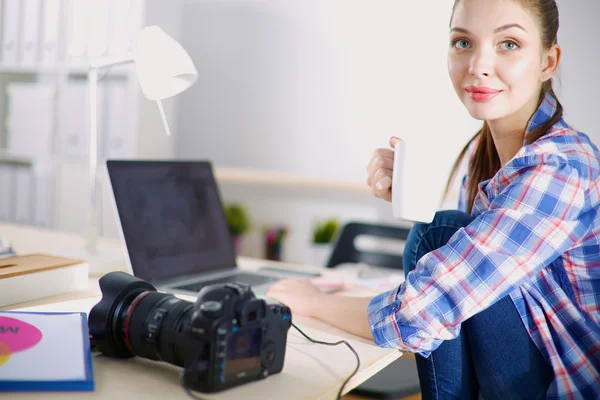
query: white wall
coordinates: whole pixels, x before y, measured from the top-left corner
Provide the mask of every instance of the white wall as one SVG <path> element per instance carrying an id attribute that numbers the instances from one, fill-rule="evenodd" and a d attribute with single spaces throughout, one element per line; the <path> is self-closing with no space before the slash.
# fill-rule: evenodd
<path id="1" fill-rule="evenodd" d="M 435 33 L 424 35 L 415 14 L 429 14 L 429 5 L 422 2 L 402 3 L 392 0 L 378 2 L 309 0 L 296 2 L 202 0 L 186 2 L 184 8 L 183 44 L 195 61 L 199 74 L 197 85 L 181 95 L 175 153 L 177 157 L 210 159 L 218 166 L 239 166 L 268 169 L 325 179 L 366 184 L 366 168 L 375 147 L 387 147 L 390 135 L 401 136 L 414 146 L 426 150 L 409 163 L 412 168 L 428 172 L 421 181 L 438 181 L 420 188 L 416 196 L 437 203 L 427 190 L 441 187 L 455 154 L 480 123 L 475 124 L 456 98 L 446 72 L 447 29 L 451 7 L 445 7 L 429 17 Z M 248 205 L 258 227 L 268 220 L 291 226 L 294 233 L 288 238 L 286 258 L 296 261 L 306 258 L 312 221 L 332 216 L 342 219 L 390 220 L 389 204 L 368 196 L 336 194 L 334 201 L 328 201 L 327 194 L 316 192 L 299 200 L 294 192 L 279 192 L 276 199 L 259 188 L 223 188 L 226 201 L 241 201 Z M 430 141 L 432 132 L 444 132 L 435 142 Z M 435 160 L 436 168 L 429 168 L 427 160 Z M 252 255 L 261 255 L 251 246 Z"/>
<path id="2" fill-rule="evenodd" d="M 374 149 L 386 145 L 391 134 L 409 139 L 430 141 L 431 156 L 445 155 L 446 144 L 453 148 L 471 133 L 468 115 L 456 98 L 446 72 L 447 27 L 451 6 L 444 7 L 437 13 L 429 13 L 430 5 L 420 2 L 401 3 L 395 0 L 379 1 L 376 6 L 367 1 L 311 0 L 296 2 L 202 0 L 185 2 L 183 43 L 196 63 L 200 76 L 196 85 L 181 96 L 179 123 L 182 133 L 177 137 L 176 154 L 182 157 L 209 157 L 218 164 L 265 168 L 311 176 L 363 183 L 366 166 Z M 424 35 L 421 20 L 413 16 L 427 13 L 433 31 Z M 436 146 L 431 144 L 431 133 L 444 129 Z"/>
<path id="3" fill-rule="evenodd" d="M 430 170 L 424 181 L 434 181 L 433 187 L 442 185 L 455 154 L 481 124 L 469 117 L 451 88 L 446 69 L 447 34 L 451 3 L 416 2 L 349 0 L 307 0 L 291 2 L 262 0 L 187 0 L 184 5 L 182 43 L 192 56 L 200 75 L 197 84 L 179 97 L 177 122 L 179 127 L 174 149 L 176 157 L 210 159 L 218 166 L 241 166 L 270 169 L 307 176 L 359 183 L 366 181 L 365 169 L 374 149 L 387 146 L 389 135 L 403 136 L 427 155 L 411 160 L 411 167 Z M 241 201 L 248 205 L 257 228 L 266 223 L 281 223 L 293 227 L 285 253 L 286 260 L 301 261 L 306 260 L 312 220 L 336 215 L 343 220 L 355 219 L 376 220 L 394 223 L 387 203 L 365 196 L 316 192 L 302 193 L 248 186 L 222 185 L 225 201 Z M 593 73 L 600 60 L 600 49 L 596 42 L 600 35 L 600 27 L 594 24 L 600 15 L 600 3 L 596 0 L 563 1 L 560 40 L 564 50 L 561 95 L 569 122 L 590 134 L 595 140 L 600 139 L 593 93 L 600 92 L 600 81 Z M 255 230 L 244 249 L 245 254 L 260 256 L 259 231 Z M 430 196 L 421 189 L 420 199 Z"/>
<path id="4" fill-rule="evenodd" d="M 598 21 L 600 17 L 600 2 L 596 0 L 558 0 L 560 16 L 559 40 L 563 53 L 559 74 L 561 79 L 554 84 L 558 91 L 558 96 L 565 109 L 565 120 L 576 129 L 584 132 L 590 136 L 596 145 L 600 145 L 600 110 L 598 96 L 600 92 L 600 77 L 598 73 L 600 66 L 600 25 Z"/>

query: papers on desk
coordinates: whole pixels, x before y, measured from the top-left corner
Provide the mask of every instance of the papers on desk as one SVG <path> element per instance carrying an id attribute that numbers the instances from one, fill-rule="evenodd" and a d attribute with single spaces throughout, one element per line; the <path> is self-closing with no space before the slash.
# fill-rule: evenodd
<path id="1" fill-rule="evenodd" d="M 324 278 L 330 280 L 335 280 L 337 273 L 339 277 L 338 280 L 345 283 L 347 288 L 350 286 L 358 286 L 378 292 L 390 290 L 395 288 L 404 282 L 405 278 L 403 270 L 378 267 L 369 265 L 365 263 L 344 263 L 332 269 Z"/>
<path id="2" fill-rule="evenodd" d="M 365 287 L 381 292 L 394 289 L 402 283 L 403 283 L 405 279 L 403 273 L 395 273 L 383 278 L 364 278 L 358 277 L 347 280 L 348 283 L 351 284 Z"/>
<path id="3" fill-rule="evenodd" d="M 85 313 L 36 313 L 0 311 L 0 391 L 63 391 L 74 390 L 87 391 L 94 390 L 94 380 L 87 320 Z"/>

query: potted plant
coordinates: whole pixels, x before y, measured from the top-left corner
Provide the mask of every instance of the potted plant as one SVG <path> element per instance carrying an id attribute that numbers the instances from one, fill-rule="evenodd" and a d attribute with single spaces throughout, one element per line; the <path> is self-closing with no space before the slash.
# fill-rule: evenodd
<path id="1" fill-rule="evenodd" d="M 250 229 L 250 219 L 246 207 L 238 203 L 227 204 L 225 208 L 225 214 L 226 220 L 236 254 L 239 254 L 242 236 Z"/>
<path id="2" fill-rule="evenodd" d="M 312 259 L 310 263 L 315 266 L 322 266 L 324 267 L 328 259 L 332 249 L 332 243 L 338 232 L 340 227 L 339 221 L 335 218 L 330 218 L 324 221 L 317 222 L 313 230 L 312 239 Z"/>

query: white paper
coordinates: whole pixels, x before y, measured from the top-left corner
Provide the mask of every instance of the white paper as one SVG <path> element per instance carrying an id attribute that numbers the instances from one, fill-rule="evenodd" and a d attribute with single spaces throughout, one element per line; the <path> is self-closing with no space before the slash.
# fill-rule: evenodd
<path id="1" fill-rule="evenodd" d="M 45 315 L 30 313 L 6 313 L 0 312 L 0 317 L 6 317 L 20 320 L 33 326 L 42 332 L 42 338 L 37 344 L 25 350 L 13 353 L 0 366 L 0 380 L 29 381 L 64 381 L 85 380 L 85 356 L 83 344 L 82 318 L 79 314 Z M 0 342 L 3 335 L 0 330 Z"/>

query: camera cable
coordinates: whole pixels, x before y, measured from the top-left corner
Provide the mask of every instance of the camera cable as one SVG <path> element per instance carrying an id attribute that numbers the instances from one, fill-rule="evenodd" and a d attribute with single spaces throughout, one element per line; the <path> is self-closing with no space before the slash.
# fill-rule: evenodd
<path id="1" fill-rule="evenodd" d="M 355 355 L 357 362 L 356 368 L 354 370 L 343 383 L 337 395 L 336 399 L 340 400 L 343 392 L 346 385 L 349 381 L 358 371 L 360 367 L 360 359 L 358 354 L 354 348 L 345 340 L 341 340 L 336 342 L 327 342 L 316 340 L 310 337 L 299 328 L 292 322 L 292 325 L 300 334 L 313 343 L 331 346 L 336 346 L 341 344 L 345 344 L 352 352 Z"/>
<path id="2" fill-rule="evenodd" d="M 341 340 L 336 342 L 326 342 L 317 340 L 310 337 L 299 328 L 292 322 L 292 326 L 303 336 L 312 343 L 330 346 L 336 346 L 341 344 L 345 344 L 352 352 L 356 358 L 357 362 L 356 368 L 354 370 L 342 384 L 336 398 L 338 400 L 340 400 L 345 387 L 352 377 L 354 377 L 358 371 L 360 367 L 360 359 L 358 354 L 354 348 L 345 340 Z M 183 370 L 181 374 L 181 382 L 182 386 L 188 395 L 192 398 L 198 400 L 203 400 L 199 397 L 188 388 L 184 385 L 183 376 Z"/>

